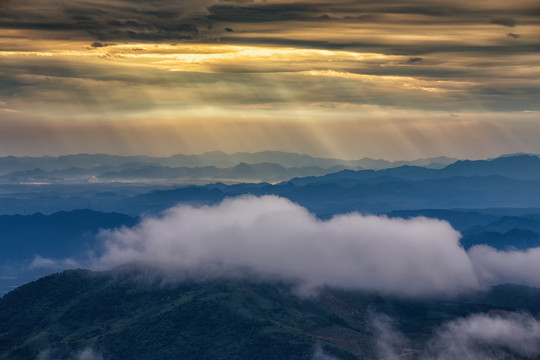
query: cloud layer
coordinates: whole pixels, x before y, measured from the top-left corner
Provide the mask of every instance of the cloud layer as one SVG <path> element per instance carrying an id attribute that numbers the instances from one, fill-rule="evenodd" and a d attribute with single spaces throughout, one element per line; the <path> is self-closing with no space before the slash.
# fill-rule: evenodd
<path id="1" fill-rule="evenodd" d="M 460 359 L 483 360 L 522 359 L 537 359 L 540 354 L 540 322 L 530 315 L 514 313 L 492 316 L 484 314 L 475 315 L 448 323 L 439 329 L 435 337 L 431 340 L 426 353 L 421 359 L 425 360 L 449 360 Z"/>
<path id="2" fill-rule="evenodd" d="M 530 315 L 526 314 L 509 312 L 501 314 L 474 314 L 470 316 L 449 321 L 436 329 L 434 334 L 427 342 L 425 350 L 419 355 L 420 351 L 416 350 L 409 339 L 397 329 L 392 319 L 385 314 L 375 313 L 371 315 L 371 326 L 376 339 L 376 348 L 379 355 L 382 359 L 395 359 L 416 354 L 418 360 L 453 360 L 457 359 L 478 360 L 494 360 L 537 359 L 540 354 L 540 321 Z"/>
<path id="3" fill-rule="evenodd" d="M 0 154 L 60 154 L 79 152 L 150 153 L 154 154 L 191 153 L 218 150 L 231 152 L 276 149 L 328 156 L 415 157 L 444 155 L 458 157 L 485 157 L 507 152 L 538 152 L 539 77 L 538 68 L 538 1 L 522 0 L 509 2 L 497 1 L 390 1 L 311 0 L 307 1 L 161 0 L 145 2 L 139 0 L 7 1 L 0 1 L 0 115 L 7 120 L 0 123 Z M 61 141 L 39 141 L 53 136 Z"/>
<path id="4" fill-rule="evenodd" d="M 99 353 L 90 348 L 86 348 L 81 350 L 74 353 L 68 355 L 68 356 L 56 354 L 55 350 L 47 349 L 40 352 L 35 360 L 103 360 L 103 356 Z"/>
<path id="5" fill-rule="evenodd" d="M 422 218 L 407 220 L 352 214 L 337 216 L 327 221 L 318 220 L 304 208 L 285 199 L 273 196 L 227 199 L 217 206 L 196 208 L 188 206 L 181 206 L 170 209 L 160 218 L 149 218 L 133 229 L 124 229 L 103 235 L 106 239 L 106 252 L 97 265 L 108 267 L 129 262 L 141 262 L 163 267 L 172 271 L 199 276 L 241 275 L 245 269 L 264 277 L 276 277 L 299 282 L 303 286 L 309 288 L 325 285 L 347 288 L 359 288 L 372 289 L 413 296 L 436 294 L 452 294 L 478 288 L 479 284 L 474 274 L 473 265 L 466 253 L 459 245 L 459 234 L 446 222 Z"/>
<path id="6" fill-rule="evenodd" d="M 253 197 L 249 196 L 225 200 L 217 206 L 194 207 L 182 205 L 169 209 L 161 217 L 144 219 L 138 226 L 100 234 L 106 246 L 102 256 L 94 262 L 94 266 L 101 269 L 132 262 L 144 263 L 162 268 L 179 277 L 258 276 L 264 278 L 278 278 L 296 282 L 306 290 L 326 285 L 343 288 L 378 290 L 405 296 L 454 295 L 507 282 L 536 286 L 540 286 L 540 248 L 523 251 L 499 251 L 487 246 L 474 246 L 467 252 L 459 245 L 460 235 L 447 222 L 420 217 L 408 220 L 373 216 L 365 216 L 355 213 L 340 215 L 325 221 L 319 220 L 304 208 L 286 199 L 274 196 Z M 47 259 L 38 258 L 34 265 L 47 265 Z"/>
<path id="7" fill-rule="evenodd" d="M 516 283 L 534 286 L 540 286 L 540 248 L 532 248 L 525 251 L 499 251 L 491 247 L 483 245 L 472 247 L 469 251 L 469 255 L 475 267 L 478 276 L 487 284 Z"/>

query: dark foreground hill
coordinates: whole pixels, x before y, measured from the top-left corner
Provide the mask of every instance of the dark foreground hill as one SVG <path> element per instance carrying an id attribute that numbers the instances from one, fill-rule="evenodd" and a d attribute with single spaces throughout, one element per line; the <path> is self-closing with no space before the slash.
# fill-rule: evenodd
<path id="1" fill-rule="evenodd" d="M 417 358 L 431 335 L 442 322 L 471 314 L 524 310 L 537 314 L 539 310 L 540 290 L 523 287 L 498 287 L 489 292 L 460 301 L 403 299 L 363 292 L 324 290 L 317 296 L 302 298 L 295 295 L 287 285 L 233 280 L 195 282 L 165 283 L 154 272 L 131 268 L 124 268 L 109 272 L 99 273 L 82 270 L 68 271 L 46 277 L 17 289 L 0 299 L 0 358 L 7 360 L 50 358 L 59 360 L 81 358 L 116 360 L 197 359 L 378 359 L 376 332 L 372 329 L 374 314 L 384 314 L 396 320 L 396 327 L 412 341 L 402 351 L 409 354 L 405 359 Z M 87 357 L 80 356 L 86 351 Z"/>

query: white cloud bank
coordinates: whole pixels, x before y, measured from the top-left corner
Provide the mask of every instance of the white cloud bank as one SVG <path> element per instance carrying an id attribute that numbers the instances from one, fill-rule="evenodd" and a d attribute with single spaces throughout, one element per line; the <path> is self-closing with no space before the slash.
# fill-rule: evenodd
<path id="1" fill-rule="evenodd" d="M 160 266 L 172 271 L 200 276 L 238 275 L 247 269 L 263 277 L 276 277 L 297 281 L 309 288 L 325 285 L 347 288 L 373 289 L 412 296 L 439 294 L 452 294 L 478 288 L 479 284 L 474 274 L 473 264 L 465 251 L 459 245 L 459 234 L 446 222 L 423 218 L 408 220 L 353 214 L 337 216 L 327 221 L 318 220 L 304 208 L 285 199 L 274 196 L 230 198 L 215 206 L 196 207 L 180 206 L 168 210 L 162 217 L 145 219 L 137 227 L 105 233 L 107 252 L 99 259 L 98 267 L 103 268 L 131 262 L 140 262 Z"/>
<path id="2" fill-rule="evenodd" d="M 435 337 L 431 340 L 427 350 L 421 360 L 453 360 L 457 359 L 482 360 L 538 359 L 540 355 L 540 322 L 530 315 L 514 313 L 503 315 L 492 315 L 480 314 L 456 320 L 445 325 L 439 329 Z"/>
<path id="3" fill-rule="evenodd" d="M 491 285 L 503 283 L 515 283 L 533 286 L 540 286 L 540 248 L 532 248 L 525 251 L 499 251 L 491 247 L 484 245 L 472 247 L 469 251 L 469 255 L 473 263 L 479 278 L 485 283 Z"/>
<path id="4" fill-rule="evenodd" d="M 459 244 L 460 235 L 447 222 L 419 217 L 410 220 L 373 216 L 365 216 L 355 213 L 337 216 L 327 221 L 319 220 L 304 208 L 286 199 L 274 196 L 253 197 L 253 195 L 225 200 L 216 206 L 193 207 L 181 205 L 168 210 L 161 217 L 144 219 L 137 227 L 102 233 L 106 246 L 104 255 L 96 261 L 95 267 L 101 269 L 132 262 L 144 263 L 164 268 L 175 274 L 205 277 L 228 276 L 241 276 L 247 273 L 295 281 L 309 290 L 324 285 L 346 288 L 379 290 L 406 296 L 453 295 L 505 282 L 540 286 L 540 248 L 523 251 L 499 251 L 487 246 L 475 246 L 467 253 Z"/>
<path id="5" fill-rule="evenodd" d="M 29 270 L 39 269 L 58 270 L 69 268 L 73 268 L 81 265 L 73 259 L 69 258 L 61 259 L 57 259 L 47 258 L 36 255 L 28 267 Z"/>
<path id="6" fill-rule="evenodd" d="M 435 332 L 434 336 L 429 339 L 425 351 L 414 350 L 410 340 L 397 330 L 392 320 L 384 314 L 372 314 L 371 323 L 376 340 L 376 349 L 381 359 L 391 359 L 406 358 L 405 354 L 416 355 L 418 360 L 454 360 L 458 359 L 471 360 L 497 360 L 538 359 L 540 355 L 540 321 L 527 314 L 509 312 L 501 314 L 476 314 L 463 318 L 459 318 L 442 325 Z"/>

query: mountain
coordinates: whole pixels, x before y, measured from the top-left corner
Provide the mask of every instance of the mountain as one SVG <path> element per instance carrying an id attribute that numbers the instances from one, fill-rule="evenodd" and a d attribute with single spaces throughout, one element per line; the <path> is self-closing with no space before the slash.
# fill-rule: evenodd
<path id="1" fill-rule="evenodd" d="M 217 189 L 195 186 L 188 186 L 169 190 L 155 191 L 135 196 L 130 198 L 123 199 L 116 205 L 120 208 L 124 209 L 126 213 L 157 213 L 180 203 L 185 204 L 189 204 L 197 206 L 204 205 L 214 204 L 223 200 L 226 196 L 223 192 Z"/>
<path id="2" fill-rule="evenodd" d="M 464 210 L 432 209 L 420 209 L 418 210 L 398 210 L 390 212 L 386 215 L 392 218 L 396 217 L 408 219 L 421 216 L 431 218 L 448 221 L 452 226 L 455 229 L 459 231 L 464 231 L 477 226 L 487 225 L 488 224 L 499 219 L 496 215 L 489 214 L 479 211 Z"/>
<path id="3" fill-rule="evenodd" d="M 99 166 L 91 168 L 72 168 L 46 171 L 39 168 L 8 173 L 0 176 L 0 182 L 6 184 L 44 184 L 116 182 L 139 182 L 206 183 L 219 180 L 228 181 L 282 181 L 301 176 L 319 176 L 345 169 L 343 165 L 326 168 L 313 166 L 307 167 L 296 167 L 286 168 L 278 164 L 268 163 L 247 164 L 242 162 L 233 167 L 225 168 L 219 168 L 215 166 L 191 167 L 171 167 L 157 164 L 147 164 L 131 163 L 121 164 L 115 167 L 111 166 Z"/>
<path id="4" fill-rule="evenodd" d="M 475 245 L 488 245 L 500 250 L 507 250 L 512 249 L 525 250 L 531 248 L 540 247 L 540 214 L 533 212 L 528 214 L 519 216 L 505 216 L 499 217 L 488 222 L 479 223 L 466 229 L 462 229 L 463 237 L 461 241 L 462 245 L 467 249 Z M 485 216 L 495 216 L 489 214 Z"/>
<path id="5" fill-rule="evenodd" d="M 395 162 L 365 158 L 358 160 L 347 160 L 315 157 L 300 154 L 276 151 L 268 151 L 252 153 L 238 153 L 228 154 L 217 151 L 194 155 L 187 155 L 179 154 L 167 157 L 133 156 L 124 156 L 101 154 L 82 154 L 53 157 L 49 156 L 37 157 L 0 157 L 0 180 L 15 179 L 46 174 L 50 177 L 56 176 L 60 177 L 64 176 L 88 173 L 88 170 L 93 169 L 92 175 L 125 169 L 142 168 L 153 166 L 169 168 L 197 168 L 214 167 L 220 169 L 233 168 L 242 163 L 252 165 L 265 163 L 278 165 L 284 168 L 313 168 L 326 169 L 339 167 L 344 168 L 358 169 L 362 168 L 377 169 L 407 165 L 413 165 L 439 168 L 452 163 L 457 160 L 445 157 L 429 158 L 410 161 L 399 161 Z M 298 173 L 296 176 L 305 176 Z"/>
<path id="6" fill-rule="evenodd" d="M 540 179 L 540 157 L 533 155 L 518 155 L 514 156 L 506 156 L 490 160 L 464 161 L 458 161 L 441 169 L 435 169 L 417 166 L 404 165 L 398 167 L 379 170 L 345 170 L 318 177 L 310 177 L 293 179 L 290 181 L 296 185 L 303 185 L 317 183 L 335 183 L 346 186 L 361 183 L 370 183 L 388 181 L 404 180 L 411 181 L 430 180 L 467 177 L 502 177 L 520 180 L 535 180 Z"/>
<path id="7" fill-rule="evenodd" d="M 540 158 L 535 155 L 516 155 L 514 156 L 504 156 L 489 160 L 482 160 L 472 161 L 468 160 L 458 161 L 445 167 L 442 172 L 447 176 L 485 176 L 496 175 L 518 179 L 536 179 L 540 178 Z"/>
<path id="8" fill-rule="evenodd" d="M 276 195 L 285 197 L 306 207 L 319 216 L 328 216 L 333 214 L 354 211 L 377 213 L 404 209 L 411 210 L 432 208 L 437 209 L 452 209 L 461 208 L 466 209 L 489 208 L 531 208 L 540 204 L 540 179 L 528 179 L 504 177 L 498 175 L 476 176 L 448 176 L 445 168 L 440 170 L 406 166 L 399 168 L 376 171 L 370 170 L 351 171 L 347 170 L 318 177 L 299 178 L 276 184 L 262 184 L 255 186 L 248 184 L 240 184 L 228 186 L 222 184 L 202 186 L 200 192 L 206 194 L 200 199 L 203 204 L 215 203 L 228 196 L 235 196 L 247 194 L 256 195 Z M 184 192 L 193 192 L 195 189 L 180 191 L 181 187 L 176 194 L 167 189 L 167 206 L 176 202 L 197 202 L 196 196 L 185 196 Z M 136 199 L 131 199 L 129 208 L 133 210 L 138 208 Z M 156 202 L 144 204 L 157 210 L 161 206 Z M 214 190 L 211 197 L 202 188 Z M 122 212 L 129 211 L 128 206 L 116 210 Z M 246 175 L 249 169 L 242 164 L 242 170 Z M 160 191 L 156 191 L 153 196 L 157 198 Z"/>
<path id="9" fill-rule="evenodd" d="M 440 209 L 535 208 L 540 204 L 540 178 L 532 177 L 535 170 L 529 170 L 539 160 L 536 156 L 519 155 L 486 161 L 463 162 L 459 165 L 450 165 L 442 169 L 432 169 L 414 166 L 405 166 L 381 170 L 344 170 L 321 176 L 302 177 L 273 184 L 263 182 L 258 184 L 242 183 L 227 185 L 222 182 L 197 186 L 174 186 L 167 183 L 118 183 L 112 180 L 115 175 L 109 171 L 111 182 L 79 184 L 26 185 L 24 194 L 16 194 L 9 191 L 0 194 L 0 213 L 24 213 L 40 211 L 44 213 L 81 208 L 110 212 L 114 211 L 135 216 L 145 213 L 158 212 L 178 203 L 187 203 L 195 205 L 213 204 L 227 197 L 242 195 L 276 195 L 285 197 L 306 207 L 317 215 L 323 217 L 339 213 L 354 211 L 373 213 L 385 213 L 397 210 Z M 291 170 L 275 164 L 255 164 L 241 163 L 231 169 L 197 168 L 202 171 L 219 171 L 223 177 L 258 177 L 271 176 L 281 172 L 283 176 L 292 175 Z M 149 172 L 162 177 L 179 169 L 151 166 Z M 136 167 L 124 171 L 131 176 L 144 176 L 145 170 L 141 173 Z M 207 172 L 199 172 L 197 176 L 208 176 Z M 104 193 L 112 194 L 112 196 L 97 196 Z M 518 164 L 512 167 L 513 160 Z"/>
<path id="10" fill-rule="evenodd" d="M 55 157 L 50 156 L 34 157 L 27 156 L 23 157 L 7 156 L 9 157 L 0 157 L 0 173 L 5 174 L 10 172 L 21 171 L 36 169 L 41 169 L 45 171 L 54 170 L 64 170 L 70 168 L 90 168 L 102 166 L 111 166 L 115 167 L 127 163 L 141 163 L 146 164 L 154 162 L 153 158 L 146 156 L 123 156 L 103 154 L 79 154 L 75 155 L 67 155 Z"/>
<path id="11" fill-rule="evenodd" d="M 540 214 L 535 213 L 524 216 L 503 216 L 485 225 L 477 224 L 477 226 L 470 228 L 466 232 L 470 234 L 488 231 L 507 232 L 517 228 L 531 231 L 535 232 L 540 233 Z"/>
<path id="12" fill-rule="evenodd" d="M 84 249 L 89 249 L 89 241 L 94 241 L 93 236 L 101 229 L 110 229 L 125 226 L 133 226 L 138 222 L 138 218 L 116 213 L 103 213 L 90 210 L 77 210 L 68 212 L 60 212 L 49 215 L 38 213 L 31 215 L 6 215 L 0 216 L 0 247 L 2 251 L 0 255 L 0 260 L 12 260 L 35 255 L 48 256 L 72 256 Z"/>
<path id="13" fill-rule="evenodd" d="M 324 289 L 318 295 L 306 298 L 295 295 L 288 284 L 228 279 L 200 281 L 185 279 L 179 282 L 165 282 L 155 270 L 133 266 L 126 266 L 107 272 L 92 272 L 84 270 L 74 270 L 48 276 L 14 290 L 0 299 L 0 358 L 7 360 L 22 360 L 48 357 L 60 360 L 71 359 L 84 352 L 112 360 L 179 359 L 314 359 L 380 359 L 376 350 L 380 340 L 373 328 L 374 315 L 396 319 L 395 328 L 412 341 L 399 351 L 420 357 L 427 341 L 442 323 L 476 313 L 481 314 L 524 310 L 538 315 L 540 289 L 502 285 L 484 293 L 472 294 L 459 299 L 406 299 L 368 292 Z"/>
<path id="14" fill-rule="evenodd" d="M 408 219 L 420 216 L 448 221 L 454 229 L 460 231 L 463 235 L 460 242 L 466 250 L 475 245 L 487 245 L 499 250 L 505 251 L 514 249 L 521 250 L 525 250 L 531 248 L 540 247 L 540 215 L 535 213 L 518 216 L 499 216 L 492 214 L 490 210 L 477 210 L 473 211 L 467 210 L 422 209 L 420 210 L 400 210 L 389 212 L 386 216 L 404 218 Z"/>
<path id="15" fill-rule="evenodd" d="M 71 267 L 75 265 L 79 259 L 87 260 L 89 254 L 97 254 L 102 248 L 95 236 L 100 230 L 134 226 L 138 222 L 138 218 L 116 213 L 104 213 L 88 210 L 78 210 L 67 212 L 60 212 L 49 215 L 39 213 L 31 215 L 0 215 L 0 295 L 26 282 L 62 268 Z"/>
<path id="16" fill-rule="evenodd" d="M 197 155 L 175 155 L 170 157 L 120 156 L 100 154 L 84 154 L 53 157 L 0 157 L 0 183 L 19 183 L 68 182 L 144 180 L 214 179 L 282 181 L 297 177 L 294 182 L 300 185 L 316 179 L 303 177 L 310 176 L 318 177 L 330 173 L 334 173 L 316 180 L 320 182 L 337 181 L 366 181 L 372 179 L 382 179 L 423 180 L 456 176 L 490 176 L 494 175 L 520 179 L 535 179 L 540 177 L 540 158 L 535 155 L 523 155 L 503 156 L 495 159 L 471 161 L 467 160 L 459 161 L 444 157 L 392 162 L 366 158 L 358 160 L 348 160 L 320 158 L 286 152 L 266 151 L 267 152 L 226 154 L 221 152 L 214 152 Z M 369 169 L 363 172 L 351 170 Z"/>
<path id="17" fill-rule="evenodd" d="M 229 155 L 221 152 L 212 152 L 194 156 L 176 155 L 169 158 L 177 163 L 182 163 L 188 158 L 192 159 L 196 158 L 200 161 L 216 164 L 226 164 L 229 166 L 233 166 L 243 162 L 248 164 L 269 163 L 279 164 L 284 167 L 321 167 L 326 168 L 338 166 L 342 166 L 354 168 L 380 169 L 405 165 L 432 166 L 436 167 L 448 165 L 456 161 L 456 159 L 445 157 L 426 158 L 409 161 L 390 161 L 378 159 L 364 158 L 356 160 L 349 160 L 314 157 L 308 155 L 277 151 L 264 151 L 254 153 L 240 152 L 234 153 Z"/>
<path id="18" fill-rule="evenodd" d="M 462 246 L 467 250 L 471 247 L 477 245 L 487 245 L 499 250 L 507 251 L 512 249 L 519 250 L 523 250 L 540 247 L 540 234 L 532 231 L 515 228 L 504 233 L 491 231 L 469 234 L 465 234 L 461 240 Z"/>
<path id="19" fill-rule="evenodd" d="M 53 275 L 22 287 L 4 296 L 0 301 L 0 359 L 33 359 L 48 349 L 55 359 L 66 359 L 81 349 L 92 348 L 103 354 L 104 358 L 113 360 L 176 359 L 311 359 L 315 345 L 315 338 L 310 334 L 320 327 L 332 326 L 338 319 L 334 320 L 331 313 L 319 305 L 297 298 L 285 286 L 225 281 L 200 283 L 189 281 L 178 284 L 161 285 L 143 271 L 131 271 L 116 273 L 95 273 L 79 270 Z"/>
<path id="20" fill-rule="evenodd" d="M 242 163 L 250 164 L 269 163 L 277 164 L 284 167 L 322 167 L 324 168 L 342 165 L 351 166 L 360 166 L 354 161 L 350 161 L 338 159 L 320 158 L 307 155 L 277 151 L 266 151 L 253 153 L 239 152 L 231 154 L 215 151 L 197 155 L 175 155 L 165 159 L 164 162 L 170 165 L 181 166 L 191 166 L 212 165 L 220 167 L 233 167 Z"/>

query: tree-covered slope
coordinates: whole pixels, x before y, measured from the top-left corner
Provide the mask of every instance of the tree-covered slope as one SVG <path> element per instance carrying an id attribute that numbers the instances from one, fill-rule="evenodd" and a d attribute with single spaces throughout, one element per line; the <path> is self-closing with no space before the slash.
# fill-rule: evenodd
<path id="1" fill-rule="evenodd" d="M 171 282 L 151 271 L 130 267 L 102 273 L 78 270 L 51 275 L 16 289 L 0 299 L 0 359 L 24 360 L 49 357 L 60 360 L 76 358 L 84 349 L 106 360 L 153 359 L 313 359 L 317 348 L 322 348 L 326 355 L 341 359 L 377 359 L 377 332 L 373 330 L 373 319 L 378 313 L 396 319 L 395 327 L 410 340 L 405 351 L 414 350 L 409 359 L 421 353 L 426 343 L 443 322 L 473 314 L 520 310 L 538 313 L 538 291 L 530 288 L 499 287 L 482 294 L 460 299 L 403 299 L 372 293 L 326 289 L 316 296 L 299 297 L 286 284 L 236 280 L 182 281 Z"/>
<path id="2" fill-rule="evenodd" d="M 81 349 L 88 348 L 95 349 L 109 359 L 311 359 L 314 342 L 309 334 L 319 327 L 332 325 L 331 314 L 321 307 L 290 294 L 286 288 L 280 286 L 222 281 L 199 283 L 188 281 L 177 284 L 162 284 L 147 277 L 141 272 L 126 274 L 111 274 L 93 273 L 81 270 L 52 275 L 17 289 L 0 299 L 0 359 L 33 359 L 48 348 L 59 359 L 67 358 Z"/>

